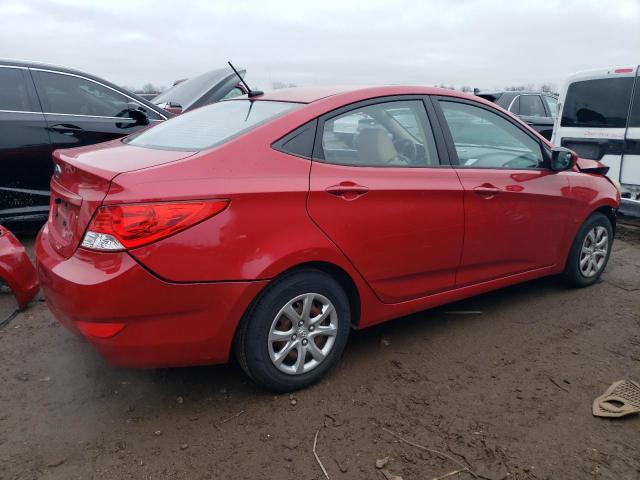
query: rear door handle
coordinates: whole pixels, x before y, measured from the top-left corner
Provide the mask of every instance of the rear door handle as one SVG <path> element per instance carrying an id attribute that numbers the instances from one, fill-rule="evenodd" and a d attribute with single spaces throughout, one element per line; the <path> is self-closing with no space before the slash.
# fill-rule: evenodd
<path id="1" fill-rule="evenodd" d="M 489 184 L 482 184 L 484 185 L 478 186 L 473 189 L 474 193 L 486 198 L 491 198 L 501 192 L 501 190 L 493 185 Z"/>
<path id="2" fill-rule="evenodd" d="M 333 186 L 327 187 L 325 191 L 330 194 L 335 196 L 340 197 L 346 200 L 352 200 L 357 198 L 367 193 L 370 190 L 366 187 L 350 181 L 346 181 Z"/>
<path id="3" fill-rule="evenodd" d="M 81 132 L 84 130 L 82 128 L 72 124 L 55 124 L 57 125 L 50 126 L 49 129 L 66 135 L 72 135 L 79 132 Z"/>

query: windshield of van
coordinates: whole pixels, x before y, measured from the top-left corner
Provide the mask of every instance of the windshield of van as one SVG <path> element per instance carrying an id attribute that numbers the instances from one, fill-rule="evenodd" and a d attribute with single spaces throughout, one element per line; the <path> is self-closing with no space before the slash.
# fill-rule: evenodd
<path id="1" fill-rule="evenodd" d="M 171 150 L 200 151 L 219 145 L 268 121 L 290 110 L 300 107 L 301 104 L 284 102 L 241 100 L 232 100 L 220 102 L 185 113 L 137 134 L 127 137 L 124 142 L 135 146 Z"/>
<path id="2" fill-rule="evenodd" d="M 598 79 L 575 82 L 570 85 L 567 92 L 562 113 L 561 126 L 568 127 L 626 128 L 632 89 L 634 80 L 631 76 L 621 78 L 614 78 Z"/>

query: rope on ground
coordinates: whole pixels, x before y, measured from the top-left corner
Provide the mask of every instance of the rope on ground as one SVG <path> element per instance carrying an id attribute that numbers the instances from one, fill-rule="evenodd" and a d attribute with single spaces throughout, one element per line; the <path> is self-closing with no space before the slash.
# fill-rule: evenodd
<path id="1" fill-rule="evenodd" d="M 18 309 L 15 310 L 15 311 L 11 313 L 8 317 L 3 320 L 0 321 L 0 328 L 2 328 L 6 326 L 19 314 L 20 310 Z"/>

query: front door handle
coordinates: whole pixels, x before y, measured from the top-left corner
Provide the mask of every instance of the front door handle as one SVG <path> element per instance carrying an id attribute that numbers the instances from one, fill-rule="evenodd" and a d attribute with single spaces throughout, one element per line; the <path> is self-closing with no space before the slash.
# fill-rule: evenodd
<path id="1" fill-rule="evenodd" d="M 497 187 L 491 184 L 484 184 L 479 186 L 478 186 L 473 189 L 474 193 L 475 193 L 485 198 L 492 198 L 502 191 Z"/>
<path id="2" fill-rule="evenodd" d="M 77 133 L 84 131 L 82 128 L 72 124 L 55 124 L 57 125 L 50 126 L 49 129 L 66 135 L 73 135 Z"/>
<path id="3" fill-rule="evenodd" d="M 350 181 L 344 181 L 339 184 L 327 187 L 325 191 L 330 194 L 335 196 L 340 197 L 346 200 L 353 200 L 365 194 L 370 190 L 366 187 Z"/>

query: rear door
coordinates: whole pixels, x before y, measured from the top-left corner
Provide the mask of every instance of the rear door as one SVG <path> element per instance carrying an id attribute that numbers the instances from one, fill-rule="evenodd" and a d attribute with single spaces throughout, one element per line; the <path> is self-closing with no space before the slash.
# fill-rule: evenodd
<path id="1" fill-rule="evenodd" d="M 464 219 L 462 188 L 455 172 L 448 164 L 446 150 L 437 126 L 429 119 L 424 101 L 419 97 L 388 97 L 349 106 L 320 118 L 311 171 L 308 211 L 314 221 L 349 259 L 384 303 L 395 303 L 423 296 L 454 287 L 462 246 Z"/>
<path id="2" fill-rule="evenodd" d="M 16 217 L 45 216 L 48 208 L 48 186 L 52 171 L 50 142 L 46 122 L 39 105 L 33 84 L 27 69 L 18 67 L 0 66 L 0 222 Z"/>
<path id="3" fill-rule="evenodd" d="M 457 286 L 473 284 L 554 265 L 559 260 L 561 241 L 568 219 L 570 200 L 564 196 L 569 188 L 568 175 L 563 172 L 554 172 L 546 168 L 542 142 L 510 117 L 488 106 L 469 101 L 441 97 L 436 103 L 450 148 L 450 156 L 464 188 L 465 220 L 465 236 L 461 263 L 457 277 Z"/>
<path id="4" fill-rule="evenodd" d="M 107 141 L 130 134 L 146 126 L 130 117 L 128 106 L 129 98 L 124 94 L 98 82 L 75 74 L 45 70 L 31 69 L 43 109 L 53 149 L 83 146 Z M 162 120 L 157 113 L 141 105 L 152 122 Z"/>
<path id="5" fill-rule="evenodd" d="M 553 143 L 573 150 L 582 158 L 598 160 L 609 167 L 608 176 L 616 180 L 621 180 L 622 159 L 625 149 L 625 136 L 636 68 L 620 68 L 587 74 L 571 79 L 561 97 L 560 114 L 553 138 Z"/>

